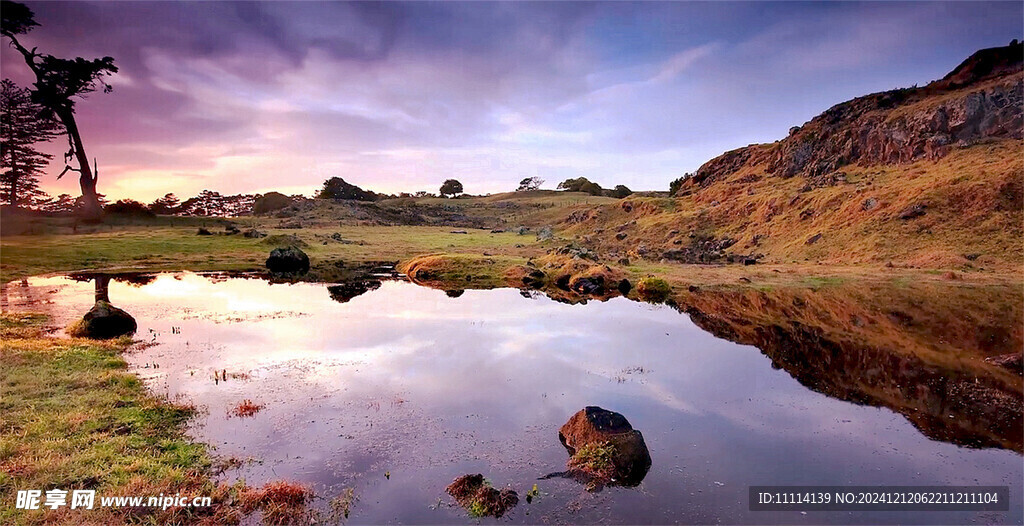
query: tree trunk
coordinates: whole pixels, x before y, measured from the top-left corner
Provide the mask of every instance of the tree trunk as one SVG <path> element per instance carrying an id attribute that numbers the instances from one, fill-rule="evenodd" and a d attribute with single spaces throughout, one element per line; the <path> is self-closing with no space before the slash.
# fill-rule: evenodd
<path id="1" fill-rule="evenodd" d="M 80 169 L 80 184 L 83 200 L 80 213 L 85 221 L 101 221 L 103 212 L 98 197 L 96 186 L 98 176 L 92 172 L 73 113 L 69 110 L 58 112 L 58 116 L 64 125 L 74 148 L 74 153 Z"/>
<path id="2" fill-rule="evenodd" d="M 9 188 L 8 198 L 10 206 L 14 208 L 18 208 L 18 202 L 17 195 L 18 191 L 17 186 L 18 178 L 15 174 L 17 169 L 12 160 L 11 167 L 11 175 L 12 177 L 10 189 Z"/>
<path id="3" fill-rule="evenodd" d="M 109 285 L 111 277 L 107 275 L 99 275 L 95 277 L 95 302 L 104 301 L 109 303 Z"/>

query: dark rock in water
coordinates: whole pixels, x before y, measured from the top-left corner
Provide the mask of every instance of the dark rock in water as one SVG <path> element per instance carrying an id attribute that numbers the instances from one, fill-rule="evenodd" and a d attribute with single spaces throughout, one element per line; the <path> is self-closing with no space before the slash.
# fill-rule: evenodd
<path id="1" fill-rule="evenodd" d="M 633 487 L 641 482 L 651 467 L 651 456 L 640 431 L 634 429 L 623 415 L 595 406 L 588 406 L 571 417 L 559 430 L 559 438 L 571 456 L 568 463 L 569 474 L 592 485 L 617 484 Z"/>
<path id="2" fill-rule="evenodd" d="M 100 300 L 84 315 L 81 321 L 77 323 L 68 331 L 72 336 L 96 339 L 109 339 L 135 333 L 137 329 L 137 324 L 134 318 L 126 312 L 113 306 L 107 301 Z"/>
<path id="3" fill-rule="evenodd" d="M 327 287 L 329 294 L 334 301 L 345 303 L 356 297 L 372 290 L 375 290 L 381 286 L 381 281 L 377 280 L 357 280 Z"/>
<path id="4" fill-rule="evenodd" d="M 203 236 L 207 236 L 214 235 L 208 229 L 201 227 L 197 229 L 197 235 Z"/>
<path id="5" fill-rule="evenodd" d="M 451 290 L 446 290 L 445 292 L 446 296 L 453 298 L 458 298 L 462 296 L 466 290 L 462 289 L 453 289 Z"/>
<path id="6" fill-rule="evenodd" d="M 926 211 L 926 205 L 919 203 L 909 206 L 900 212 L 898 218 L 902 220 L 908 220 L 925 215 Z"/>
<path id="7" fill-rule="evenodd" d="M 985 362 L 1001 367 L 1005 368 L 1020 375 L 1024 374 L 1024 354 L 1020 353 L 1011 353 L 1003 355 L 990 357 L 985 359 Z"/>
<path id="8" fill-rule="evenodd" d="M 624 278 L 624 279 L 620 280 L 617 286 L 617 290 L 623 295 L 627 295 L 632 288 L 632 285 L 629 280 Z"/>
<path id="9" fill-rule="evenodd" d="M 447 493 L 453 497 L 456 501 L 472 515 L 476 517 L 492 516 L 499 519 L 509 510 L 516 506 L 519 500 L 517 492 L 507 488 L 500 491 L 490 486 L 485 480 L 482 474 L 468 474 L 456 478 L 446 489 Z"/>
<path id="10" fill-rule="evenodd" d="M 310 264 L 308 256 L 300 249 L 293 246 L 282 248 L 277 248 L 272 251 L 266 262 L 266 267 L 273 272 L 278 273 L 304 273 L 309 270 Z"/>
<path id="11" fill-rule="evenodd" d="M 530 271 L 527 275 L 522 278 L 522 281 L 524 285 L 534 288 L 539 288 L 543 287 L 546 276 L 544 272 L 538 269 L 535 269 Z"/>
<path id="12" fill-rule="evenodd" d="M 257 230 L 253 228 L 248 230 L 243 233 L 243 237 L 248 238 L 252 238 L 256 239 L 265 237 L 268 235 L 265 233 Z"/>
<path id="13" fill-rule="evenodd" d="M 604 277 L 599 275 L 595 276 L 577 278 L 571 285 L 572 290 L 582 295 L 601 295 L 604 291 Z"/>

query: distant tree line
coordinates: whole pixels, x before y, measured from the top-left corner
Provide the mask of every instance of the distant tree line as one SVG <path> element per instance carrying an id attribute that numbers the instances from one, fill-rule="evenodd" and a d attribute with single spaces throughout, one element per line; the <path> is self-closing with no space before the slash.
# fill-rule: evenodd
<path id="1" fill-rule="evenodd" d="M 223 195 L 216 191 L 204 190 L 198 194 L 182 202 L 174 194 L 170 193 L 147 204 L 131 199 L 122 199 L 112 203 L 107 202 L 103 193 L 97 196 L 104 213 L 109 214 L 139 216 L 172 215 L 187 216 L 238 216 L 252 213 L 255 201 L 262 195 L 254 194 Z M 42 197 L 35 198 L 29 206 L 22 205 L 18 207 L 46 215 L 62 216 L 67 215 L 79 215 L 83 206 L 81 197 L 74 198 L 67 194 L 61 194 L 53 199 L 41 191 Z"/>
<path id="2" fill-rule="evenodd" d="M 226 217 L 267 213 L 281 209 L 308 198 L 301 195 L 287 196 L 281 193 L 224 195 L 208 189 L 183 201 L 171 192 L 147 204 L 131 199 L 122 199 L 110 204 L 101 193 L 97 198 L 104 212 L 110 214 L 140 216 L 171 215 L 190 216 L 221 216 Z M 7 204 L 49 215 L 67 215 L 80 213 L 83 206 L 83 197 L 74 198 L 67 194 L 51 197 L 38 188 L 38 175 L 45 164 L 46 154 L 33 154 L 25 158 L 37 160 L 33 170 L 18 171 L 6 170 L 0 178 L 0 197 Z M 385 194 L 365 190 L 338 177 L 328 178 L 314 195 L 314 199 L 351 200 L 370 202 L 395 198 L 459 197 L 465 194 L 462 183 L 454 179 L 445 180 L 436 195 L 421 190 L 415 193 Z M 632 194 L 632 190 L 621 184 L 612 189 L 605 189 L 583 177 L 565 180 L 557 186 L 559 190 L 588 193 L 592 195 L 621 198 Z M 516 191 L 521 192 L 538 190 L 544 181 L 536 176 L 522 179 Z M 5 139 L 2 146 L 5 158 L 18 155 L 14 143 Z"/>

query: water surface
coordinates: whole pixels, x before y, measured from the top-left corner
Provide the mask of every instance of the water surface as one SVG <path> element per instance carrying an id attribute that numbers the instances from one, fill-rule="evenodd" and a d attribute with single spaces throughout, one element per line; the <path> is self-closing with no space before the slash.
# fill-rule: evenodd
<path id="1" fill-rule="evenodd" d="M 462 473 L 482 473 L 498 487 L 510 485 L 523 494 L 536 482 L 543 495 L 529 504 L 524 501 L 500 521 L 520 523 L 907 523 L 1021 523 L 1021 480 L 1019 383 L 973 360 L 932 351 L 915 353 L 784 333 L 749 322 L 619 299 L 571 305 L 512 289 L 468 290 L 458 295 L 393 280 L 354 298 L 332 293 L 322 284 L 272 284 L 260 279 L 184 273 L 160 275 L 110 283 L 110 299 L 138 319 L 141 344 L 127 359 L 155 392 L 192 401 L 205 409 L 189 432 L 216 447 L 217 454 L 247 461 L 224 475 L 256 484 L 281 478 L 310 483 L 324 500 L 351 486 L 358 497 L 350 520 L 356 523 L 466 523 L 468 516 L 445 495 L 444 487 Z M 749 512 L 746 487 L 760 485 L 1010 485 L 1013 504 L 1009 513 Z M 558 440 L 557 429 L 575 412 L 591 404 L 622 413 L 643 434 L 654 462 L 638 488 L 609 487 L 593 494 L 571 479 L 537 479 L 563 469 L 568 455 Z M 46 276 L 7 286 L 7 302 L 50 303 L 63 323 L 87 311 L 94 297 L 92 282 Z M 962 385 L 973 384 L 990 396 L 1003 396 L 1000 416 L 987 413 L 982 398 L 961 396 Z M 250 419 L 231 416 L 230 409 L 246 398 L 266 407 Z M 747 326 L 760 346 L 739 344 Z"/>

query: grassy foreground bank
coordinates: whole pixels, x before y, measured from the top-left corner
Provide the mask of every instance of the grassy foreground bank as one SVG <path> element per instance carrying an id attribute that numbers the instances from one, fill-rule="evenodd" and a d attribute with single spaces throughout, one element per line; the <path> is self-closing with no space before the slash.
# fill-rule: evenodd
<path id="1" fill-rule="evenodd" d="M 339 524 L 352 497 L 331 500 L 327 514 L 311 506 L 315 497 L 310 487 L 280 479 L 258 487 L 247 486 L 242 479 L 230 485 L 215 478 L 218 473 L 237 463 L 236 459 L 216 459 L 204 444 L 193 442 L 185 433 L 187 422 L 198 412 L 194 406 L 170 401 L 151 394 L 137 375 L 129 372 L 121 355 L 133 342 L 128 337 L 103 341 L 48 336 L 45 315 L 22 313 L 2 313 L 0 321 L 0 525 L 67 524 L 94 525 L 127 524 L 189 524 L 212 525 L 237 524 L 249 517 L 262 524 Z M 208 505 L 173 507 L 103 505 L 102 497 L 133 497 L 180 496 L 190 503 L 196 498 L 208 498 Z M 16 508 L 18 490 L 41 490 L 38 509 L 28 510 Z M 73 490 L 95 490 L 93 509 L 70 509 Z M 67 490 L 65 504 L 54 509 L 45 506 L 47 490 Z"/>
<path id="2" fill-rule="evenodd" d="M 66 523 L 121 523 L 129 520 L 145 522 L 190 522 L 213 516 L 229 497 L 228 488 L 219 488 L 210 480 L 212 461 L 204 446 L 190 442 L 184 434 L 184 425 L 195 409 L 151 396 L 139 378 L 126 370 L 126 364 L 120 355 L 131 340 L 96 341 L 47 337 L 44 330 L 45 316 L 7 313 L 0 317 L 0 411 L 3 415 L 0 438 L 0 524 Z M 103 508 L 89 511 L 45 508 L 31 511 L 14 509 L 17 490 L 68 490 L 79 489 L 96 489 L 98 507 L 100 496 L 177 494 L 216 497 L 218 506 L 208 508 L 187 508 L 172 510 Z"/>

